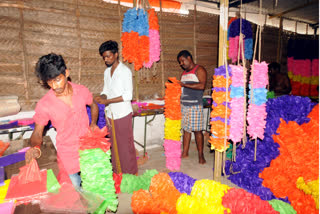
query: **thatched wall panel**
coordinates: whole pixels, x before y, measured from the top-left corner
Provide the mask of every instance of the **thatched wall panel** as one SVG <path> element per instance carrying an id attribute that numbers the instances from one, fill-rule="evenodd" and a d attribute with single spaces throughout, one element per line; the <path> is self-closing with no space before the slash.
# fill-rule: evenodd
<path id="1" fill-rule="evenodd" d="M 84 17 L 80 17 L 80 28 L 88 30 L 88 29 L 93 30 L 104 31 L 119 32 L 119 19 L 115 18 L 106 18 L 102 19 L 100 18 Z"/>
<path id="2" fill-rule="evenodd" d="M 16 28 L 4 27 L 0 27 L 0 38 L 18 38 L 20 33 L 20 29 Z"/>
<path id="3" fill-rule="evenodd" d="M 77 29 L 66 26 L 60 26 L 52 24 L 49 25 L 45 23 L 41 23 L 30 21 L 25 21 L 24 24 L 24 30 L 34 32 L 40 34 L 45 34 L 50 35 L 54 37 L 56 36 L 75 37 L 77 34 Z"/>
<path id="4" fill-rule="evenodd" d="M 61 13 L 57 13 L 45 11 L 41 11 L 31 10 L 25 9 L 23 14 L 25 22 L 26 21 L 31 21 L 46 24 L 62 26 L 68 27 L 75 28 L 77 23 L 77 17 L 73 14 Z"/>
<path id="5" fill-rule="evenodd" d="M 101 60 L 101 57 L 97 48 L 96 50 L 93 49 L 82 49 L 81 52 L 81 58 L 100 58 Z"/>
<path id="6" fill-rule="evenodd" d="M 0 38 L 0 50 L 6 51 L 17 50 L 22 50 L 22 45 L 20 41 L 15 39 L 4 39 Z"/>
<path id="7" fill-rule="evenodd" d="M 74 1 L 64 2 L 66 1 L 52 1 L 34 0 L 27 0 L 29 1 L 24 1 L 24 5 L 29 7 L 36 8 L 46 9 L 53 10 L 51 9 L 59 10 L 71 13 L 72 12 L 74 12 L 75 8 L 75 6 Z"/>
<path id="8" fill-rule="evenodd" d="M 25 93 L 26 93 L 24 85 L 21 83 L 7 81 L 3 80 L 0 85 L 1 90 L 0 91 L 0 96 L 6 96 L 15 95 L 19 97 L 24 97 Z M 2 76 L 0 79 L 3 79 Z"/>
<path id="9" fill-rule="evenodd" d="M 2 17 L 14 18 L 19 19 L 20 15 L 19 10 L 18 8 L 8 7 L 0 7 L 0 13 Z"/>
<path id="10" fill-rule="evenodd" d="M 100 45 L 106 40 L 100 39 L 101 40 L 86 39 L 82 39 L 81 42 L 81 48 L 90 49 L 96 51 L 98 54 L 98 52 Z M 113 39 L 118 42 L 120 41 L 120 39 L 117 41 L 116 39 Z"/>
<path id="11" fill-rule="evenodd" d="M 86 67 L 99 68 L 105 68 L 105 64 L 103 62 L 102 58 L 84 58 L 86 59 L 82 59 L 81 64 L 82 62 L 82 66 Z"/>
<path id="12" fill-rule="evenodd" d="M 25 43 L 28 54 L 32 54 L 40 56 L 53 52 L 57 54 L 63 55 L 65 57 L 71 56 L 70 57 L 74 56 L 78 53 L 79 49 L 80 48 L 73 48 L 64 46 L 67 44 L 62 44 L 58 46 L 59 45 L 53 46 L 47 46 L 46 44 L 38 42 L 30 41 L 30 42 Z"/>
<path id="13" fill-rule="evenodd" d="M 80 5 L 79 8 L 80 14 L 81 16 L 85 16 L 101 18 L 106 19 L 104 18 L 108 17 L 112 18 L 110 17 L 118 18 L 118 9 L 112 10 L 110 10 L 106 11 L 106 8 L 92 6 L 84 5 Z"/>
<path id="14" fill-rule="evenodd" d="M 16 63 L 4 64 L 0 64 L 1 65 L 0 68 L 0 75 L 7 75 L 12 76 L 10 75 L 17 76 L 21 76 L 23 72 L 23 69 L 21 64 L 17 64 L 20 62 L 18 60 Z"/>
<path id="15" fill-rule="evenodd" d="M 20 49 L 15 49 L 17 50 L 4 51 L 0 51 L 0 64 L 12 64 L 21 63 L 21 62 L 23 58 L 23 54 Z"/>
<path id="16" fill-rule="evenodd" d="M 79 47 L 79 41 L 77 37 L 70 37 L 61 36 L 57 35 L 53 36 L 49 34 L 40 33 L 42 34 L 40 34 L 36 32 L 32 32 L 26 31 L 24 33 L 24 39 L 26 43 L 31 42 L 38 42 L 45 46 L 60 46 L 62 45 L 66 47 L 77 48 Z"/>
<path id="17" fill-rule="evenodd" d="M 120 41 L 120 32 L 102 31 L 93 30 L 89 30 L 81 29 L 81 37 L 83 40 L 86 39 L 92 39 L 99 40 L 97 39 L 104 40 L 107 38 L 112 38 L 114 41 L 114 38 L 117 38 L 118 41 Z"/>

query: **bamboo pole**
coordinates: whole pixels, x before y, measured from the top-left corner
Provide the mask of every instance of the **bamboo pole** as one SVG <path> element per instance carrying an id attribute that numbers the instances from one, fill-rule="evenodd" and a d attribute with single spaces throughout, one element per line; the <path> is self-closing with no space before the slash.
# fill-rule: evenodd
<path id="1" fill-rule="evenodd" d="M 120 39 L 121 41 L 122 31 L 122 26 L 121 13 L 121 9 L 120 0 L 118 0 L 118 8 L 119 24 L 119 31 Z M 120 45 L 119 48 L 119 60 L 122 61 L 122 45 Z"/>
<path id="2" fill-rule="evenodd" d="M 280 56 L 281 50 L 281 39 L 283 27 L 283 17 L 280 17 L 279 26 L 278 39 L 277 54 L 277 62 L 281 64 L 281 54 Z"/>
<path id="3" fill-rule="evenodd" d="M 20 24 L 19 41 L 21 42 L 23 50 L 23 60 L 22 60 L 24 68 L 23 70 L 23 74 L 25 93 L 25 97 L 27 102 L 29 102 L 28 81 L 28 77 L 29 69 L 28 62 L 29 62 L 27 54 L 26 46 L 24 38 L 24 21 L 23 8 L 19 8 L 20 18 Z M 22 3 L 23 5 L 23 2 Z"/>
<path id="4" fill-rule="evenodd" d="M 196 49 L 197 45 L 196 32 L 196 25 L 197 27 L 196 23 L 197 13 L 196 1 L 194 5 L 194 10 L 193 25 L 193 45 L 194 43 L 193 48 L 194 46 L 193 54 L 195 61 L 196 63 L 197 61 L 197 47 Z"/>
<path id="5" fill-rule="evenodd" d="M 224 26 L 225 20 L 225 13 L 227 10 L 229 4 L 229 0 L 220 0 L 220 15 L 219 34 L 219 46 L 218 65 L 220 66 L 224 65 L 224 57 L 223 50 L 225 47 L 226 42 L 227 38 L 227 26 Z M 221 177 L 222 163 L 223 153 L 216 150 L 215 152 L 214 165 L 214 172 L 213 179 L 216 181 L 221 181 Z"/>
<path id="6" fill-rule="evenodd" d="M 165 84 L 164 67 L 164 62 L 163 51 L 162 49 L 160 54 L 161 72 L 161 77 L 162 87 L 161 94 L 163 98 L 165 95 Z M 160 16 L 159 20 L 160 20 L 159 28 L 163 27 L 162 18 L 162 0 L 160 0 Z M 163 29 L 159 29 L 160 31 L 160 44 L 163 44 Z"/>
<path id="7" fill-rule="evenodd" d="M 76 9 L 75 13 L 77 18 L 77 22 L 76 27 L 77 31 L 77 35 L 79 43 L 78 59 L 79 63 L 78 78 L 78 83 L 81 84 L 81 71 L 82 65 L 81 54 L 82 56 L 81 49 L 82 49 L 81 46 L 82 41 L 81 37 L 80 22 L 80 14 L 79 5 L 79 1 L 77 0 L 76 3 Z"/>

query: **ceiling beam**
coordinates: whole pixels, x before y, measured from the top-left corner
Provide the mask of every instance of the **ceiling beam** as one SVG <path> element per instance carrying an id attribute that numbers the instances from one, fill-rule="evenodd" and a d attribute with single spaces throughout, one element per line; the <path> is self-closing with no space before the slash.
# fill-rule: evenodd
<path id="1" fill-rule="evenodd" d="M 313 1 L 309 1 L 306 3 L 295 7 L 279 13 L 277 14 L 273 14 L 272 16 L 272 13 L 269 17 L 269 19 L 277 17 L 280 17 L 290 12 L 291 12 L 301 9 L 305 7 L 316 3 L 318 4 L 319 2 L 319 0 L 311 0 Z"/>
<path id="2" fill-rule="evenodd" d="M 237 8 L 241 3 L 241 1 L 239 0 L 233 0 L 235 1 L 230 1 L 229 4 L 229 8 L 233 7 Z M 258 0 L 242 0 L 242 4 L 245 4 L 257 1 Z"/>

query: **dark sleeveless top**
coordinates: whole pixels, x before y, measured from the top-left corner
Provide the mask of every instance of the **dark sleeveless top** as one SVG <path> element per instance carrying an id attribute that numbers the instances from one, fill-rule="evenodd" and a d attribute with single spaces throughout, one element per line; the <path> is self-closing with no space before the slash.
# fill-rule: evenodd
<path id="1" fill-rule="evenodd" d="M 185 106 L 199 105 L 203 105 L 203 98 L 202 100 L 203 94 L 203 90 L 198 90 L 185 87 L 182 87 L 181 104 Z M 196 65 L 191 71 L 184 71 L 181 77 L 181 82 L 186 84 L 195 83 L 199 83 L 198 76 L 197 78 L 196 72 L 199 66 L 200 65 Z"/>

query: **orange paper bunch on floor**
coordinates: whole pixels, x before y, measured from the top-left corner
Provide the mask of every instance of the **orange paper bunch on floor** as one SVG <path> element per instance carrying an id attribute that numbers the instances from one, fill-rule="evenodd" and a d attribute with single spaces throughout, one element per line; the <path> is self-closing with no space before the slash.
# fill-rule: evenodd
<path id="1" fill-rule="evenodd" d="M 271 161 L 270 166 L 260 173 L 260 177 L 264 179 L 263 185 L 271 189 L 276 197 L 285 197 L 287 196 L 293 208 L 299 213 L 303 214 L 318 213 L 315 202 L 311 195 L 307 195 L 296 187 L 296 182 L 299 177 L 303 177 L 307 182 L 319 179 L 319 105 L 316 105 L 312 110 L 308 117 L 311 118 L 310 122 L 303 124 L 300 126 L 295 122 L 291 121 L 287 123 L 281 119 L 281 122 L 277 131 L 278 135 L 273 136 L 274 141 L 280 145 L 280 156 L 274 160 Z"/>
<path id="2" fill-rule="evenodd" d="M 149 192 L 142 190 L 137 191 L 133 193 L 131 205 L 133 213 L 145 214 L 149 214 L 158 213 L 156 214 L 164 213 L 173 214 L 177 213 L 176 208 L 176 203 L 181 194 L 175 187 L 170 177 L 167 173 L 160 173 L 152 177 Z"/>

